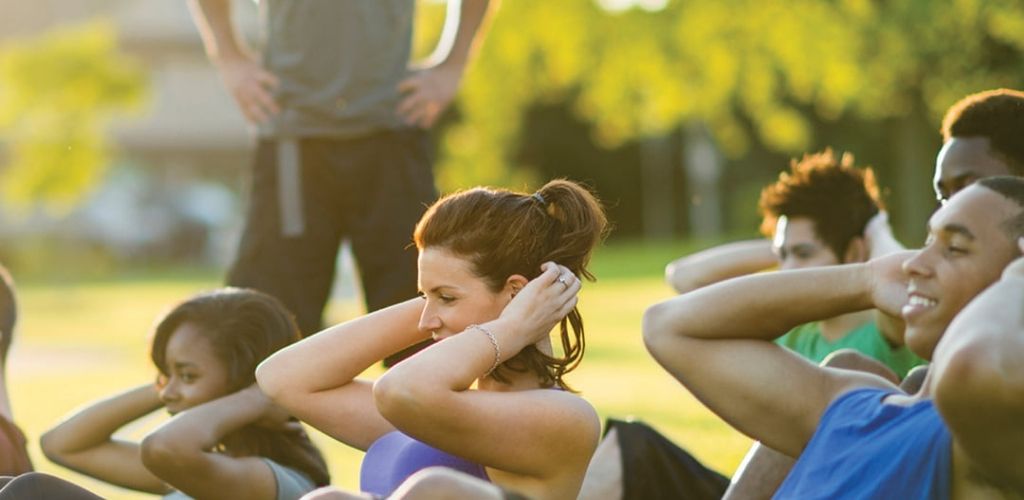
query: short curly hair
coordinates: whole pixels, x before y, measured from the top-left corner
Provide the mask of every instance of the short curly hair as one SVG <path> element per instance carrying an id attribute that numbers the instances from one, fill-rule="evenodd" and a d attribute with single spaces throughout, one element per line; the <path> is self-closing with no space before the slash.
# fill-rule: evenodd
<path id="1" fill-rule="evenodd" d="M 1010 89 L 995 89 L 968 95 L 949 108 L 944 117 L 941 130 L 944 143 L 955 137 L 981 137 L 989 139 L 991 150 L 1007 163 L 1014 175 L 1024 177 L 1024 92 Z"/>
<path id="2" fill-rule="evenodd" d="M 842 261 L 849 245 L 854 238 L 862 234 L 867 224 L 880 210 L 884 210 L 873 171 L 870 167 L 860 168 L 855 166 L 853 154 L 845 153 L 838 161 L 830 148 L 819 153 L 807 154 L 799 161 L 791 160 L 789 172 L 780 173 L 778 181 L 765 187 L 762 191 L 759 203 L 759 210 L 762 216 L 761 232 L 769 238 L 773 237 L 778 218 L 784 216 L 789 218 L 804 217 L 812 221 L 816 235 Z"/>

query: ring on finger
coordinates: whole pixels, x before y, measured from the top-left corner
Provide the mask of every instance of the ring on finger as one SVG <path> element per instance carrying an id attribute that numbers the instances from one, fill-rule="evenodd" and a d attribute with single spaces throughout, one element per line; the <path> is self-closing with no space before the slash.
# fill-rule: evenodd
<path id="1" fill-rule="evenodd" d="M 567 290 L 569 288 L 569 284 L 566 279 L 564 275 L 560 275 L 557 281 L 564 285 Z"/>

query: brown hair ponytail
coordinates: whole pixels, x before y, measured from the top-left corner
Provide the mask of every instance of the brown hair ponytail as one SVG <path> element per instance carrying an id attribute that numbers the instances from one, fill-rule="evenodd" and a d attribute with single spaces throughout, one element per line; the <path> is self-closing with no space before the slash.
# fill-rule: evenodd
<path id="1" fill-rule="evenodd" d="M 500 290 L 509 276 L 519 274 L 531 280 L 539 275 L 541 263 L 552 261 L 567 267 L 580 279 L 595 280 L 587 267 L 592 251 L 607 233 L 607 220 L 600 203 L 587 189 L 571 181 L 559 179 L 548 183 L 533 194 L 517 193 L 502 189 L 476 188 L 446 196 L 430 207 L 417 226 L 414 237 L 417 248 L 438 247 L 467 258 L 473 263 L 475 273 L 485 281 L 494 292 Z M 563 356 L 550 356 L 529 345 L 492 374 L 496 379 L 504 381 L 502 370 L 536 373 L 543 387 L 556 386 L 569 389 L 561 377 L 578 366 L 585 348 L 584 325 L 578 310 L 574 308 L 559 326 Z"/>

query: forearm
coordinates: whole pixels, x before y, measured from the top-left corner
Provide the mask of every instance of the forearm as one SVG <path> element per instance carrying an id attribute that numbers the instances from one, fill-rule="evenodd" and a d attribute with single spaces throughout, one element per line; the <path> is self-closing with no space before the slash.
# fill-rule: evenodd
<path id="1" fill-rule="evenodd" d="M 756 272 L 769 268 L 777 264 L 777 259 L 773 253 L 769 241 L 762 239 L 731 243 L 714 247 L 680 258 L 666 266 L 666 281 L 679 293 L 686 293 L 723 280 Z"/>
<path id="2" fill-rule="evenodd" d="M 1024 275 L 1005 276 L 979 295 L 954 319 L 936 349 L 932 366 L 938 388 L 937 401 L 942 404 L 942 397 L 976 398 L 988 399 L 991 394 L 1000 392 L 1000 387 L 1007 388 L 1004 384 L 1018 383 L 1024 389 L 1024 368 L 1019 361 L 1024 358 L 1024 310 L 1021 306 L 1024 301 Z M 978 384 L 977 388 L 967 384 Z"/>
<path id="3" fill-rule="evenodd" d="M 365 316 L 337 325 L 285 348 L 272 355 L 259 365 L 256 372 L 257 381 L 265 393 L 278 402 L 296 393 L 312 393 L 332 390 L 348 384 L 369 367 L 391 354 L 427 338 L 426 334 L 418 330 L 417 324 L 423 305 L 423 300 L 417 298 L 377 311 Z"/>
<path id="4" fill-rule="evenodd" d="M 395 366 L 377 381 L 374 387 L 374 395 L 379 409 L 386 418 L 399 426 L 408 419 L 430 418 L 429 414 L 436 413 L 438 418 L 445 418 L 448 401 L 470 388 L 475 381 L 486 375 L 491 368 L 513 357 L 523 348 L 522 341 L 523 335 L 516 330 L 518 326 L 506 320 L 497 319 L 464 331 L 444 340 Z"/>
<path id="5" fill-rule="evenodd" d="M 652 306 L 644 315 L 644 331 L 658 336 L 703 338 L 708 339 L 749 339 L 772 340 L 798 325 L 872 307 L 870 278 L 866 269 L 862 263 L 793 271 L 784 271 L 736 278 L 691 292 Z"/>
<path id="6" fill-rule="evenodd" d="M 358 375 L 387 356 L 428 337 L 416 327 L 425 301 L 416 298 L 326 330 L 277 352 L 258 366 L 256 376 L 261 389 L 276 403 L 293 415 L 346 444 L 364 450 L 380 435 L 393 429 L 374 407 L 372 391 L 369 382 L 355 379 Z"/>
<path id="7" fill-rule="evenodd" d="M 652 306 L 643 315 L 643 334 L 645 343 L 655 360 L 714 412 L 742 432 L 788 454 L 797 455 L 813 433 L 821 413 L 845 382 L 842 378 L 820 369 L 792 352 L 771 343 L 772 339 L 800 324 L 871 306 L 869 286 L 861 282 L 863 270 L 858 264 L 796 271 L 784 271 L 738 278 L 704 288 Z"/>
<path id="8" fill-rule="evenodd" d="M 247 50 L 243 40 L 236 31 L 232 21 L 231 0 L 189 0 L 189 7 L 195 24 L 200 33 L 208 57 L 213 61 L 219 61 L 233 58 L 243 55 Z"/>
<path id="9" fill-rule="evenodd" d="M 59 460 L 60 456 L 82 452 L 110 441 L 113 434 L 126 424 L 154 411 L 163 406 L 153 384 L 145 384 L 91 404 L 71 415 L 43 435 L 41 439 L 41 446 L 49 458 Z"/>
<path id="10" fill-rule="evenodd" d="M 143 454 L 152 445 L 172 448 L 180 454 L 190 454 L 203 453 L 211 449 L 222 441 L 223 437 L 257 420 L 263 415 L 270 403 L 268 399 L 257 386 L 253 385 L 247 388 L 189 409 L 180 413 L 150 433 L 143 441 Z"/>
<path id="11" fill-rule="evenodd" d="M 490 13 L 498 5 L 498 0 L 449 0 L 448 11 L 441 39 L 431 59 L 442 65 L 456 68 L 463 70 L 472 58 L 483 38 Z"/>
<path id="12" fill-rule="evenodd" d="M 977 469 L 997 482 L 1005 482 L 1015 488 L 1024 488 L 1019 472 L 1024 465 L 1024 436 L 1020 432 L 1020 423 L 1024 418 L 1024 371 L 1021 364 L 1024 354 L 1024 310 L 1020 307 L 1024 300 L 1024 275 L 1005 277 L 978 296 L 952 322 L 936 349 L 931 370 L 935 377 L 931 387 L 937 408 L 950 429 L 959 448 L 965 451 Z"/>

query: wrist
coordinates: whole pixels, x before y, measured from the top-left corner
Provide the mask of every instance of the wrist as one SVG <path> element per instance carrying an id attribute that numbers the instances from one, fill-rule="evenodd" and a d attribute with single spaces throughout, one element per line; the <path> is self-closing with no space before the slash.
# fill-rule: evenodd
<path id="1" fill-rule="evenodd" d="M 237 64 L 251 59 L 249 53 L 238 47 L 222 47 L 213 50 L 208 53 L 208 57 L 215 65 L 220 67 Z"/>
<path id="2" fill-rule="evenodd" d="M 842 266 L 843 270 L 847 276 L 847 280 L 850 285 L 850 293 L 857 310 L 867 309 L 876 307 L 875 290 L 877 287 L 875 275 L 868 263 L 855 263 Z"/>
<path id="3" fill-rule="evenodd" d="M 258 413 L 262 413 L 272 406 L 272 402 L 268 396 L 259 389 L 258 385 L 254 384 L 238 391 L 236 395 L 241 401 L 243 406 L 251 408 Z"/>
<path id="4" fill-rule="evenodd" d="M 517 323 L 505 319 L 499 318 L 479 325 L 492 334 L 497 345 L 499 363 L 506 361 L 514 356 L 526 346 L 521 340 L 523 337 L 522 332 L 519 331 Z"/>

